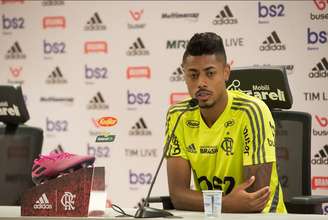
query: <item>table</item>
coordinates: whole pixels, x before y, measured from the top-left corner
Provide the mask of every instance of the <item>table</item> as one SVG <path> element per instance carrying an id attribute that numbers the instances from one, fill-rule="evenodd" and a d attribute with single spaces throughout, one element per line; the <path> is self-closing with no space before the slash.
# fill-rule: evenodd
<path id="1" fill-rule="evenodd" d="M 204 218 L 203 212 L 199 212 L 183 211 L 172 210 L 171 213 L 182 218 L 173 218 L 173 219 L 196 220 L 205 220 L 203 219 L 214 220 L 216 219 L 221 220 L 238 220 L 242 219 L 251 220 L 296 220 L 323 219 L 327 220 L 327 216 L 323 215 L 316 215 L 294 214 L 237 214 L 225 213 L 217 218 Z M 112 219 L 119 220 L 134 219 L 130 217 L 114 217 L 120 214 L 115 212 L 111 209 L 106 209 L 106 216 L 100 217 L 64 217 L 60 218 L 56 217 L 38 217 L 34 216 L 22 217 L 20 215 L 20 206 L 0 206 L 0 220 L 8 219 L 15 220 L 37 220 L 44 219 L 49 220 L 62 219 L 66 220 L 89 219 L 95 220 L 100 219 L 102 220 L 107 219 Z M 136 209 L 124 209 L 124 211 L 130 214 L 134 214 Z M 154 219 L 163 219 L 161 218 L 148 218 L 149 220 Z"/>

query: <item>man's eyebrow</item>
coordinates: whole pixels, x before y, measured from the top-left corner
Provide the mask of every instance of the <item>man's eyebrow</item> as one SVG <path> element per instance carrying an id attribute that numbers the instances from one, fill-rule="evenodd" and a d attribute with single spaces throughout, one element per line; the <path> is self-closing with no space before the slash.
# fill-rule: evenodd
<path id="1" fill-rule="evenodd" d="M 215 69 L 215 67 L 214 66 L 210 66 L 203 69 L 203 70 L 207 71 L 211 69 Z"/>

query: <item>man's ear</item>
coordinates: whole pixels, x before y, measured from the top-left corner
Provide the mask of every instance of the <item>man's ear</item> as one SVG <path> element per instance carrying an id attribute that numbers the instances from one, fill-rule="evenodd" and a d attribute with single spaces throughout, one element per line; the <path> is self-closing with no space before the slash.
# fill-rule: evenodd
<path id="1" fill-rule="evenodd" d="M 224 76 L 224 80 L 227 81 L 229 80 L 230 74 L 230 65 L 228 64 L 226 64 L 224 68 L 224 74 L 223 72 Z"/>

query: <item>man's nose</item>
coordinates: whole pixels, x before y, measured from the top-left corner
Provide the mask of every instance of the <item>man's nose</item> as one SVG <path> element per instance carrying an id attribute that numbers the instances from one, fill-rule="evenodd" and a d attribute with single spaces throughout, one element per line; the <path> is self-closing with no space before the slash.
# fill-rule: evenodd
<path id="1" fill-rule="evenodd" d="M 199 88 L 206 87 L 207 87 L 208 83 L 208 79 L 205 74 L 201 74 L 199 75 L 198 86 Z"/>

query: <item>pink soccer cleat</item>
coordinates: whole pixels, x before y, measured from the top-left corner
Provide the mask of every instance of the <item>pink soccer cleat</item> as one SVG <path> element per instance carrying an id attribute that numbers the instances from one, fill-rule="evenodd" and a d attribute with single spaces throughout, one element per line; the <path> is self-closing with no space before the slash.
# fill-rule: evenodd
<path id="1" fill-rule="evenodd" d="M 32 169 L 32 178 L 33 182 L 37 185 L 47 180 L 55 178 L 59 176 L 67 173 L 72 172 L 83 167 L 92 166 L 95 160 L 95 156 L 84 156 L 76 155 L 65 152 L 61 152 L 57 153 L 51 153 L 48 155 L 40 155 L 38 159 L 35 159 Z"/>

